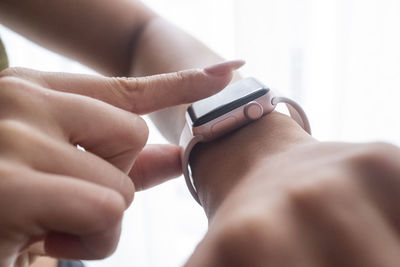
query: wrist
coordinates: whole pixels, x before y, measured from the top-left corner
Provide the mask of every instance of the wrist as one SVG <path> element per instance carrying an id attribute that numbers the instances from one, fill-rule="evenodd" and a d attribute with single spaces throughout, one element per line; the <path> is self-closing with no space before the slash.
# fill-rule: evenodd
<path id="1" fill-rule="evenodd" d="M 196 146 L 191 155 L 191 165 L 196 188 L 208 218 L 211 219 L 220 205 L 233 189 L 238 184 L 256 170 L 259 164 L 263 164 L 283 153 L 289 151 L 297 146 L 316 141 L 312 137 L 305 132 L 294 120 L 280 113 L 274 112 L 224 137 L 209 143 L 203 143 Z M 273 175 L 270 177 L 265 179 L 273 179 Z"/>

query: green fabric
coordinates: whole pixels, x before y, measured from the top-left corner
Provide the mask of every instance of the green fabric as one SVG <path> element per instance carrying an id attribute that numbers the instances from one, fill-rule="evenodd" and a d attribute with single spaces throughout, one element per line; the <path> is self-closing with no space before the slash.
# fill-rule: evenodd
<path id="1" fill-rule="evenodd" d="M 8 59 L 5 48 L 1 39 L 0 40 L 0 71 L 2 71 L 2 70 L 7 68 L 9 65 Z"/>

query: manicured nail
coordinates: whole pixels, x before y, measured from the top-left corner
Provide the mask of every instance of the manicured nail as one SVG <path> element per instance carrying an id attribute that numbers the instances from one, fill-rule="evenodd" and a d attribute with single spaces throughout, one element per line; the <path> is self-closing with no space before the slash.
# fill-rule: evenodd
<path id="1" fill-rule="evenodd" d="M 222 76 L 227 74 L 241 67 L 245 64 L 245 61 L 243 60 L 229 60 L 231 61 L 227 61 L 220 63 L 204 68 L 204 72 L 210 75 L 215 76 Z"/>

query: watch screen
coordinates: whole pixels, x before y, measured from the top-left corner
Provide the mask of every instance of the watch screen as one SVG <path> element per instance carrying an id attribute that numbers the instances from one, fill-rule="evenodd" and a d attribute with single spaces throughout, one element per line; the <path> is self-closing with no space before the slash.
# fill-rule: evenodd
<path id="1" fill-rule="evenodd" d="M 189 107 L 188 112 L 193 124 L 193 127 L 199 126 L 211 121 L 223 115 L 260 97 L 268 93 L 269 89 L 255 79 L 253 78 L 246 78 L 230 85 L 217 94 L 194 103 Z"/>

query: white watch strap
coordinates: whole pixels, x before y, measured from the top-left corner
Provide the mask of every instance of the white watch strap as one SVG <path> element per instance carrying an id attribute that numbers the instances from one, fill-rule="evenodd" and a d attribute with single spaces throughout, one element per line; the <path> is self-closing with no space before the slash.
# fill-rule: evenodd
<path id="1" fill-rule="evenodd" d="M 183 149 L 182 150 L 181 159 L 183 175 L 184 175 L 187 186 L 194 199 L 201 205 L 197 192 L 195 188 L 193 179 L 191 173 L 189 164 L 189 160 L 190 154 L 194 146 L 198 143 L 202 141 L 202 137 L 200 136 L 194 136 L 188 123 L 186 123 L 181 135 L 180 140 L 180 145 Z"/>
<path id="2" fill-rule="evenodd" d="M 290 115 L 305 131 L 311 135 L 311 129 L 310 124 L 305 112 L 299 104 L 293 100 L 285 97 L 273 97 L 272 102 L 273 105 L 275 106 L 280 103 L 284 103 L 286 104 L 289 111 Z"/>
<path id="3" fill-rule="evenodd" d="M 187 122 L 182 132 L 179 143 L 182 148 L 181 160 L 183 173 L 188 188 L 194 199 L 201 205 L 201 203 L 197 193 L 191 173 L 189 163 L 190 154 L 192 150 L 195 145 L 203 140 L 203 136 L 194 136 L 192 132 L 191 128 L 188 122 Z M 285 103 L 289 111 L 291 117 L 307 132 L 311 134 L 310 124 L 306 115 L 304 111 L 299 104 L 292 100 L 288 98 L 284 97 L 273 97 L 271 101 L 273 106 L 275 106 L 280 103 Z"/>

